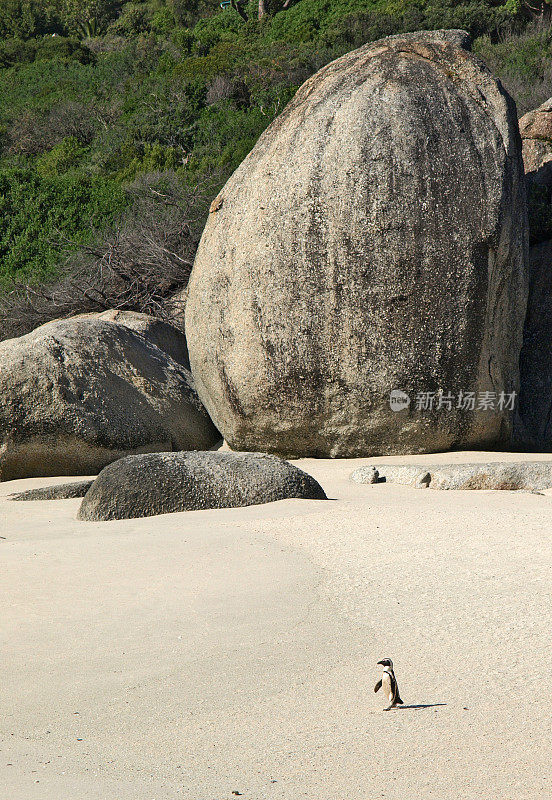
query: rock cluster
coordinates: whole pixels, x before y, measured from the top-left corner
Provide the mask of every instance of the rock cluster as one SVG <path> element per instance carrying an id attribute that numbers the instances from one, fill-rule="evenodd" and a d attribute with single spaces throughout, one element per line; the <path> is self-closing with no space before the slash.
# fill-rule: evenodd
<path id="1" fill-rule="evenodd" d="M 213 201 L 186 293 L 185 333 L 151 316 L 115 310 L 52 322 L 25 336 L 0 343 L 0 480 L 49 475 L 101 473 L 91 486 L 48 487 L 13 499 L 44 499 L 83 496 L 80 519 L 111 519 L 195 509 L 246 505 L 291 497 L 323 498 L 324 492 L 312 478 L 276 456 L 348 457 L 511 446 L 512 414 L 509 405 L 416 404 L 414 397 L 521 394 L 515 422 L 516 446 L 552 449 L 552 246 L 546 243 L 533 253 L 530 304 L 526 315 L 528 284 L 528 234 L 525 183 L 515 106 L 500 84 L 469 50 L 469 36 L 463 31 L 433 31 L 393 36 L 367 45 L 327 65 L 306 82 Z M 378 467 L 383 476 L 441 488 L 523 487 L 549 480 L 545 468 L 494 464 L 458 470 Z M 552 103 L 545 104 L 520 121 L 529 181 L 544 181 L 552 162 Z M 220 440 L 221 431 L 236 454 L 206 452 Z M 356 479 L 375 483 L 383 477 L 374 469 L 358 473 Z"/>

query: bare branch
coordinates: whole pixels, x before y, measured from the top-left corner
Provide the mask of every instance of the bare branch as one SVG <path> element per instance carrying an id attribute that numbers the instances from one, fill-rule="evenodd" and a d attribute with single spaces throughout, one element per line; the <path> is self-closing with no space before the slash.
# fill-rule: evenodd
<path id="1" fill-rule="evenodd" d="M 0 302 L 0 339 L 24 334 L 51 319 L 113 308 L 131 310 L 152 314 L 174 321 L 181 313 L 181 304 L 172 300 L 173 295 L 186 287 L 206 213 L 221 184 L 213 178 L 196 187 L 183 187 L 173 172 L 142 175 L 130 188 L 133 202 L 131 207 L 104 236 L 82 244 L 57 231 L 55 245 L 67 255 L 63 273 L 56 283 L 45 286 L 17 285 Z"/>

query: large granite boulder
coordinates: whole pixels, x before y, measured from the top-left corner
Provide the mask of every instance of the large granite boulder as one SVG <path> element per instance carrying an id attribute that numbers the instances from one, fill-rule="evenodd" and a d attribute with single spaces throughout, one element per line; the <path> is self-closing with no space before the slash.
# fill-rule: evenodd
<path id="1" fill-rule="evenodd" d="M 414 401 L 396 413 L 389 406 L 389 393 L 396 388 L 411 395 L 445 392 L 512 392 L 518 389 L 518 363 L 526 298 L 527 220 L 520 140 L 514 103 L 481 62 L 459 45 L 463 38 L 438 32 L 388 38 L 365 46 L 338 59 L 309 79 L 262 137 L 213 202 L 191 276 L 186 307 L 186 332 L 193 375 L 200 398 L 233 450 L 263 450 L 284 455 L 345 456 L 507 446 L 511 431 L 511 411 L 445 407 L 419 410 Z"/>
<path id="2" fill-rule="evenodd" d="M 315 479 L 293 465 L 275 456 L 258 453 L 193 452 L 151 454 L 127 457 L 107 466 L 99 475 L 84 497 L 78 515 L 80 520 L 107 520 L 135 518 L 182 511 L 246 506 L 293 498 L 324 500 L 326 495 Z"/>
<path id="3" fill-rule="evenodd" d="M 220 436 L 197 397 L 190 372 L 138 331 L 105 319 L 91 317 L 57 321 L 44 325 L 27 335 L 0 343 L 0 480 L 37 476 L 95 474 L 107 464 L 130 453 L 190 449 L 205 449 L 214 445 Z"/>

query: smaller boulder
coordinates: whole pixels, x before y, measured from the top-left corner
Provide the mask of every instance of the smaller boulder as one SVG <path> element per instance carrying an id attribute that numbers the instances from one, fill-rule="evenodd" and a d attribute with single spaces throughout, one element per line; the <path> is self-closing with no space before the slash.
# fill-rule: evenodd
<path id="1" fill-rule="evenodd" d="M 314 499 L 326 499 L 326 494 L 314 478 L 281 458 L 263 453 L 225 453 L 213 451 L 209 452 L 179 452 L 147 454 L 122 458 L 103 469 L 83 499 L 78 514 L 79 520 L 107 520 L 137 518 L 182 511 L 249 506 L 293 498 Z"/>
<path id="2" fill-rule="evenodd" d="M 363 484 L 384 483 L 398 483 L 409 486 L 416 487 L 423 487 L 429 484 L 427 467 L 415 465 L 378 465 L 377 473 L 378 477 L 377 481 L 373 480 L 375 467 L 361 467 L 357 469 L 351 474 L 351 478 L 354 482 Z"/>
<path id="3" fill-rule="evenodd" d="M 536 491 L 552 488 L 552 461 L 550 462 L 503 462 L 437 465 L 378 465 L 381 481 L 400 484 L 418 488 L 429 488 L 441 490 L 485 490 Z M 371 483 L 372 467 L 362 467 L 352 472 L 351 479 L 358 483 Z"/>
<path id="4" fill-rule="evenodd" d="M 527 113 L 519 119 L 519 127 L 522 140 L 522 152 L 525 172 L 529 183 L 548 188 L 552 185 L 552 97 L 538 108 Z"/>
<path id="5" fill-rule="evenodd" d="M 529 139 L 523 140 L 523 156 L 524 166 L 528 187 L 530 190 L 532 185 L 544 188 L 549 189 L 552 184 L 552 143 L 543 140 Z"/>
<path id="6" fill-rule="evenodd" d="M 37 501 L 67 499 L 82 498 L 86 493 L 92 484 L 94 480 L 86 480 L 77 482 L 67 483 L 36 488 L 9 495 L 8 499 L 12 501 Z"/>
<path id="7" fill-rule="evenodd" d="M 209 449 L 221 438 L 197 396 L 191 372 L 184 366 L 182 351 L 178 362 L 160 345 L 165 335 L 176 349 L 178 338 L 165 329 L 172 327 L 142 315 L 127 314 L 121 319 L 97 314 L 50 322 L 21 337 L 0 342 L 0 480 L 56 475 L 94 475 L 109 463 L 132 453 L 176 450 Z M 182 347 L 185 337 L 180 333 Z"/>
<path id="8" fill-rule="evenodd" d="M 547 140 L 552 141 L 552 97 L 539 107 L 525 114 L 519 121 L 520 134 L 522 138 Z"/>

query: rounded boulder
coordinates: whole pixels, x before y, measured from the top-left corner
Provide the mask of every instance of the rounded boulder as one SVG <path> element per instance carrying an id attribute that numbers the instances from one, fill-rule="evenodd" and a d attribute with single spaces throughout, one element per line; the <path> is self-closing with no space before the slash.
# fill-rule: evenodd
<path id="1" fill-rule="evenodd" d="M 437 33 L 390 37 L 367 45 L 329 64 L 306 82 L 280 116 L 269 127 L 213 203 L 198 250 L 187 293 L 186 331 L 192 371 L 200 398 L 233 450 L 261 450 L 287 456 L 343 457 L 505 446 L 511 434 L 510 410 L 416 404 L 419 395 L 514 392 L 519 384 L 518 362 L 527 294 L 527 216 L 520 142 L 514 103 L 481 62 L 461 46 L 462 35 Z M 389 406 L 392 390 L 403 390 L 412 400 L 398 413 Z"/>
<path id="2" fill-rule="evenodd" d="M 0 480 L 39 476 L 96 474 L 109 463 L 130 453 L 190 449 L 207 449 L 221 438 L 196 394 L 191 373 L 140 332 L 98 317 L 81 318 L 51 322 L 24 336 L 0 342 Z"/>
<path id="3" fill-rule="evenodd" d="M 326 499 L 325 493 L 315 479 L 295 466 L 275 456 L 260 453 L 182 452 L 148 454 L 124 458 L 108 466 L 101 472 L 84 497 L 78 515 L 80 520 L 107 520 L 135 518 L 182 511 L 249 506 L 293 498 L 314 499 Z"/>

